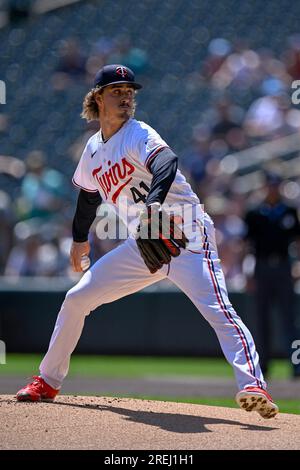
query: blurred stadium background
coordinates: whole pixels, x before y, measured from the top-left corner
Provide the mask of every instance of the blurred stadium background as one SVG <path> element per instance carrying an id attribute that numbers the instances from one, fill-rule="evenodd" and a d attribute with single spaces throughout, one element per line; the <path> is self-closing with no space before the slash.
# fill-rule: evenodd
<path id="1" fill-rule="evenodd" d="M 88 125 L 80 118 L 82 101 L 96 70 L 106 63 L 122 63 L 132 68 L 144 88 L 138 95 L 137 119 L 146 121 L 158 131 L 179 156 L 181 168 L 215 222 L 220 253 L 229 291 L 238 295 L 241 316 L 251 307 L 251 295 L 247 297 L 247 275 L 253 263 L 251 256 L 245 256 L 243 241 L 245 230 L 244 216 L 249 207 L 262 199 L 265 190 L 263 172 L 269 170 L 279 173 L 284 179 L 280 188 L 283 198 L 298 209 L 300 205 L 300 107 L 292 103 L 292 82 L 300 79 L 300 34 L 299 25 L 300 3 L 287 0 L 242 2 L 238 0 L 219 0 L 212 3 L 206 0 L 131 0 L 85 0 L 1 0 L 0 5 L 0 79 L 6 84 L 6 104 L 0 104 L 0 264 L 2 307 L 2 331 L 12 331 L 20 315 L 29 314 L 26 293 L 35 296 L 36 290 L 53 291 L 58 299 L 51 305 L 43 298 L 43 315 L 50 317 L 42 344 L 47 344 L 57 311 L 49 307 L 60 303 L 61 294 L 79 278 L 70 270 L 68 257 L 71 240 L 71 224 L 78 192 L 71 184 L 71 178 L 87 139 L 96 129 L 96 123 Z M 111 241 L 101 241 L 91 232 L 93 262 L 116 244 Z M 291 252 L 296 293 L 300 293 L 300 265 L 296 250 L 292 245 Z M 15 341 L 7 344 L 11 351 L 17 351 L 22 334 L 14 332 Z M 144 328 L 145 338 L 151 332 L 152 312 L 148 306 L 147 324 Z M 166 281 L 156 288 L 156 293 L 173 292 Z M 36 315 L 28 324 L 35 325 L 38 308 L 31 299 L 30 308 Z M 175 352 L 176 339 L 163 352 L 167 355 Z M 7 310 L 15 298 L 15 309 L 9 321 Z M 110 318 L 116 333 L 117 325 L 116 317 Z M 215 349 L 201 352 L 213 354 L 218 347 L 215 342 Z M 159 319 L 166 332 L 169 324 Z M 181 349 L 187 354 L 194 355 L 191 349 Z M 141 354 L 143 346 L 142 341 L 136 349 Z M 111 346 L 110 352 L 123 352 Z M 28 343 L 18 350 L 28 350 Z M 31 351 L 40 350 L 36 344 Z"/>
<path id="2" fill-rule="evenodd" d="M 89 88 L 95 71 L 104 63 L 122 62 L 133 68 L 144 87 L 138 98 L 137 118 L 156 128 L 180 157 L 181 166 L 216 224 L 221 256 L 229 288 L 239 290 L 245 287 L 240 241 L 243 234 L 243 215 L 247 205 L 260 198 L 263 184 L 260 171 L 263 166 L 276 166 L 286 179 L 282 189 L 284 196 L 297 207 L 300 201 L 298 143 L 293 140 L 300 127 L 300 110 L 291 103 L 291 82 L 300 78 L 300 36 L 298 24 L 300 4 L 287 1 L 271 2 L 255 1 L 250 4 L 233 0 L 215 2 L 213 9 L 207 1 L 130 1 L 35 1 L 1 1 L 0 34 L 1 77 L 6 85 L 6 105 L 1 105 L 0 126 L 1 243 L 0 248 L 0 273 L 19 276 L 71 276 L 68 261 L 71 222 L 77 195 L 70 181 L 85 142 L 95 130 L 97 123 L 87 126 L 80 116 L 82 100 Z M 277 144 L 249 154 L 241 151 L 272 141 Z M 112 248 L 95 240 L 95 257 Z M 58 9 L 54 5 L 71 4 Z M 294 275 L 299 278 L 299 268 Z"/>

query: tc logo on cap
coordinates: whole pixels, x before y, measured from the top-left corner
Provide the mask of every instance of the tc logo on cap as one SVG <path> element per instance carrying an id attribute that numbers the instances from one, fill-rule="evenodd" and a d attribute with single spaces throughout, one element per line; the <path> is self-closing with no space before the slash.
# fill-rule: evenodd
<path id="1" fill-rule="evenodd" d="M 116 73 L 120 75 L 124 78 L 128 76 L 128 73 L 126 68 L 122 66 L 118 67 L 117 66 Z"/>
<path id="2" fill-rule="evenodd" d="M 94 87 L 100 89 L 109 85 L 120 83 L 129 83 L 135 89 L 139 89 L 143 87 L 140 84 L 136 83 L 134 73 L 130 68 L 125 66 L 121 64 L 109 64 L 102 67 L 96 74 L 94 81 Z"/>

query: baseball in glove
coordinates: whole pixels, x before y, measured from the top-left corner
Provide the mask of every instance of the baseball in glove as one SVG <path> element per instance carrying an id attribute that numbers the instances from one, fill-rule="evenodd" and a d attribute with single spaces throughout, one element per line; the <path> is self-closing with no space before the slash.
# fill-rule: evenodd
<path id="1" fill-rule="evenodd" d="M 184 250 L 188 242 L 187 238 L 175 220 L 175 216 L 169 214 L 161 208 L 160 204 L 154 204 L 145 208 L 140 215 L 140 220 L 136 234 L 136 242 L 140 253 L 147 267 L 152 274 L 161 268 L 165 264 L 169 264 L 172 258 L 180 255 L 182 247 Z"/>

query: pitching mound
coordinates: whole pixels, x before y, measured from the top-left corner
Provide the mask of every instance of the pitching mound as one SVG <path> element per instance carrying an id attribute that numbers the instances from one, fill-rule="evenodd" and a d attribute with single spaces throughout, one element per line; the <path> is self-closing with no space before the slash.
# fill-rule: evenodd
<path id="1" fill-rule="evenodd" d="M 300 449 L 300 415 L 280 414 L 274 419 L 265 420 L 256 413 L 249 413 L 236 409 L 179 403 L 117 398 L 72 396 L 60 395 L 54 403 L 19 403 L 11 395 L 1 395 L 0 400 L 0 412 L 2 425 L 0 429 L 0 449 L 98 449 L 113 450 L 122 449 L 167 450 L 220 449 Z"/>

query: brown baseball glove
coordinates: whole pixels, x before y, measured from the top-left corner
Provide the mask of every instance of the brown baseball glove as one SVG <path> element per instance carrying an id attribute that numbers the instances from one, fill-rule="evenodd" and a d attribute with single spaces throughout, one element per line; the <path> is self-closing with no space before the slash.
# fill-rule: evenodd
<path id="1" fill-rule="evenodd" d="M 140 215 L 140 221 L 137 230 L 136 237 L 136 242 L 140 253 L 147 267 L 152 274 L 161 268 L 165 264 L 169 264 L 172 258 L 180 255 L 182 247 L 185 250 L 188 240 L 180 226 L 181 220 L 175 220 L 175 215 L 170 215 L 159 206 L 155 204 L 147 207 Z"/>

